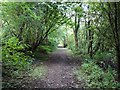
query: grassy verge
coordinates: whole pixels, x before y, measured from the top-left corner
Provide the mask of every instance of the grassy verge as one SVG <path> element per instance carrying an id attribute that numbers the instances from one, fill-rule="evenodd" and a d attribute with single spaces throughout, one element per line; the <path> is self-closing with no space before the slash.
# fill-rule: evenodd
<path id="1" fill-rule="evenodd" d="M 40 66 L 36 66 L 33 70 L 32 68 L 29 74 L 33 79 L 40 78 L 46 74 L 46 67 L 43 65 L 38 65 Z"/>

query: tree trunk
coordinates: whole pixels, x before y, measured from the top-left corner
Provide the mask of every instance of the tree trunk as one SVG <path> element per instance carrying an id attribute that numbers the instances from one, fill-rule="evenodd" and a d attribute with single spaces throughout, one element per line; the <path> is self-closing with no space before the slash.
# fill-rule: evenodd
<path id="1" fill-rule="evenodd" d="M 88 40 L 89 38 L 88 43 L 88 53 L 90 56 L 91 59 L 93 56 L 93 33 L 94 35 L 93 31 L 90 30 L 90 19 L 88 22 Z"/>
<path id="2" fill-rule="evenodd" d="M 73 30 L 74 32 L 75 43 L 76 51 L 78 48 L 78 30 L 80 26 L 79 21 L 80 23 L 80 18 L 77 17 L 77 14 L 75 17 L 75 29 Z"/>
<path id="3" fill-rule="evenodd" d="M 75 46 L 77 50 L 78 48 L 78 39 L 77 32 L 74 32 L 75 42 Z"/>
<path id="4" fill-rule="evenodd" d="M 92 47 L 93 43 L 93 33 L 90 29 L 89 32 L 89 43 L 88 48 L 88 52 L 90 56 L 91 59 L 93 56 L 93 45 Z"/>

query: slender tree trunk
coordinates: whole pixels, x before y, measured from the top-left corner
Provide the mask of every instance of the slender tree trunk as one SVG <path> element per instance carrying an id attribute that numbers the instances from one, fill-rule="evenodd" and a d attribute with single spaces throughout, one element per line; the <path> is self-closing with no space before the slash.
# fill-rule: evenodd
<path id="1" fill-rule="evenodd" d="M 93 45 L 92 47 L 93 43 L 93 33 L 94 35 L 93 31 L 90 30 L 90 21 L 88 21 L 88 53 L 90 56 L 91 59 L 93 56 Z"/>
<path id="2" fill-rule="evenodd" d="M 77 32 L 74 31 L 75 42 L 75 46 L 77 50 L 78 48 L 78 39 Z"/>
<path id="3" fill-rule="evenodd" d="M 90 29 L 89 31 L 89 43 L 88 48 L 88 52 L 90 56 L 91 59 L 93 56 L 93 33 Z"/>
<path id="4" fill-rule="evenodd" d="M 93 32 L 91 32 L 92 34 L 91 35 L 90 46 L 91 50 L 90 48 L 91 51 L 90 52 L 90 58 L 93 58 Z"/>
<path id="5" fill-rule="evenodd" d="M 64 48 L 68 45 L 67 44 L 66 37 L 64 35 L 64 42 L 63 40 Z"/>
<path id="6" fill-rule="evenodd" d="M 79 21 L 80 23 L 80 18 L 77 17 L 77 14 L 75 17 L 75 29 L 73 30 L 74 32 L 75 43 L 76 51 L 78 48 L 78 30 L 80 26 Z"/>

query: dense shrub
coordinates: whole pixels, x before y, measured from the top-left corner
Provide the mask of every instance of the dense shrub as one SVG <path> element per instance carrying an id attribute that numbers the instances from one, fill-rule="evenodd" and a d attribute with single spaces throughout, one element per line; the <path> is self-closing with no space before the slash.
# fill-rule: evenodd
<path id="1" fill-rule="evenodd" d="M 114 56 L 112 53 L 108 52 L 97 52 L 95 56 L 94 57 L 95 59 L 100 60 L 104 60 L 113 58 Z"/>
<path id="2" fill-rule="evenodd" d="M 90 61 L 86 63 L 83 63 L 80 69 L 76 71 L 77 78 L 80 80 L 85 80 L 86 84 L 86 87 L 93 88 L 116 88 L 118 85 L 117 81 L 115 79 L 117 76 L 117 72 L 110 67 L 105 71 L 102 70 L 102 68 L 98 67 L 99 66 L 94 63 L 95 62 Z"/>
<path id="3" fill-rule="evenodd" d="M 117 69 L 117 62 L 114 55 L 112 53 L 108 52 L 97 52 L 95 56 L 94 57 L 94 61 L 101 67 L 105 69 L 107 69 L 109 66 L 113 68 L 113 69 Z"/>
<path id="4" fill-rule="evenodd" d="M 46 45 L 40 45 L 36 50 L 36 51 L 32 53 L 33 59 L 34 57 L 37 61 L 40 60 L 38 61 L 43 61 L 47 60 L 49 53 L 52 52 L 52 48 L 50 46 Z"/>
<path id="5" fill-rule="evenodd" d="M 2 70 L 3 74 L 3 77 L 7 76 L 12 77 L 16 77 L 20 75 L 21 71 L 28 69 L 29 69 L 30 65 L 32 61 L 32 58 L 28 56 L 27 56 L 23 53 L 22 52 L 18 52 L 19 50 L 24 49 L 24 45 L 20 44 L 17 38 L 15 37 L 10 38 L 6 43 L 5 41 L 5 44 L 2 48 L 2 58 L 3 66 L 2 64 L 3 68 L 3 72 Z"/>
<path id="6" fill-rule="evenodd" d="M 46 46 L 42 45 L 41 46 L 40 45 L 38 49 L 42 52 L 45 53 L 49 53 L 53 50 L 52 49 L 50 46 L 44 45 Z"/>

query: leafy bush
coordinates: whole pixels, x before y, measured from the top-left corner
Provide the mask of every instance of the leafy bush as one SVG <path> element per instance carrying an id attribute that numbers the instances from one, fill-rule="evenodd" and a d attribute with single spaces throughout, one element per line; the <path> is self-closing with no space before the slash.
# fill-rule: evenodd
<path id="1" fill-rule="evenodd" d="M 118 85 L 117 80 L 116 82 L 115 77 L 117 77 L 116 73 L 117 75 L 117 72 L 116 71 L 111 69 L 110 67 L 105 71 L 104 71 L 94 63 L 91 61 L 90 62 L 82 64 L 81 68 L 75 72 L 77 76 L 77 77 L 79 80 L 83 79 L 81 80 L 85 80 L 86 84 L 86 87 L 93 88 L 116 88 Z"/>
<path id="2" fill-rule="evenodd" d="M 33 56 L 36 60 L 43 61 L 44 61 L 48 59 L 48 55 L 51 51 L 52 53 L 52 50 L 50 46 L 44 45 L 46 46 L 41 45 L 41 47 L 40 45 L 34 53 L 33 52 Z"/>
<path id="3" fill-rule="evenodd" d="M 30 65 L 32 61 L 32 58 L 28 56 L 27 57 L 24 53 L 16 51 L 19 50 L 24 49 L 24 45 L 20 44 L 17 38 L 15 37 L 13 37 L 11 38 L 6 42 L 5 43 L 5 44 L 2 48 L 2 58 L 3 66 L 2 64 L 3 68 L 3 72 L 2 70 L 3 74 L 3 77 L 7 76 L 12 77 L 16 77 L 20 75 L 21 71 L 28 69 L 29 69 Z"/>
<path id="4" fill-rule="evenodd" d="M 107 60 L 105 59 L 110 59 L 114 57 L 112 53 L 106 52 L 97 52 L 95 56 L 94 57 L 95 59 L 100 60 L 105 60 L 103 59 Z"/>
<path id="5" fill-rule="evenodd" d="M 57 39 L 53 38 L 51 38 L 48 42 L 47 47 L 48 45 L 51 50 L 55 50 L 57 48 L 58 44 Z"/>
<path id="6" fill-rule="evenodd" d="M 94 55 L 94 60 L 98 65 L 104 69 L 107 69 L 109 66 L 113 68 L 113 69 L 117 69 L 117 63 L 115 57 L 112 53 L 106 52 L 97 52 L 95 56 Z"/>
<path id="7" fill-rule="evenodd" d="M 50 53 L 52 50 L 50 46 L 44 45 L 46 46 L 41 45 L 39 48 L 42 52 L 46 53 Z"/>

